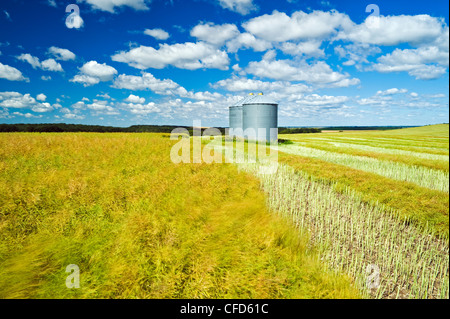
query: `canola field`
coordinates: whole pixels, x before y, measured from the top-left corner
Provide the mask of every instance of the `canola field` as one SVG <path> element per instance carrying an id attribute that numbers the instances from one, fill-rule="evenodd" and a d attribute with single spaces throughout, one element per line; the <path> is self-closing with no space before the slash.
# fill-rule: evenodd
<path id="1" fill-rule="evenodd" d="M 434 125 L 423 127 L 388 131 L 346 132 L 280 136 L 294 143 L 279 146 L 279 160 L 282 165 L 275 176 L 262 176 L 272 206 L 311 233 L 314 247 L 321 251 L 322 258 L 332 269 L 351 275 L 366 298 L 449 298 L 449 265 L 448 244 L 449 216 L 449 125 Z M 374 267 L 379 275 L 379 285 L 367 284 Z"/>
<path id="2" fill-rule="evenodd" d="M 164 134 L 26 133 L 0 133 L 0 298 L 449 298 L 448 218 L 449 210 L 449 125 L 434 126 L 388 131 L 346 132 L 284 135 L 279 137 L 293 142 L 278 145 L 278 170 L 272 174 L 262 173 L 263 163 L 172 163 L 169 151 L 175 143 Z M 66 285 L 66 266 L 75 264 L 80 268 L 80 289 L 68 289 Z"/>

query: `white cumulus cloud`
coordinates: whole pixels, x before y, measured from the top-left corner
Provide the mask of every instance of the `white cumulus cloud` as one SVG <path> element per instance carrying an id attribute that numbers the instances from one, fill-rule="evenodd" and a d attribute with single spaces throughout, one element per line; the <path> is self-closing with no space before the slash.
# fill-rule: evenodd
<path id="1" fill-rule="evenodd" d="M 28 63 L 34 68 L 40 68 L 41 66 L 41 62 L 40 64 L 39 58 L 33 56 L 27 53 L 26 54 L 22 54 L 16 58 L 20 59 L 18 60 L 24 61 Z"/>
<path id="2" fill-rule="evenodd" d="M 196 26 L 191 30 L 190 35 L 200 40 L 213 44 L 220 46 L 223 45 L 227 41 L 239 35 L 240 33 L 236 25 L 232 24 L 228 24 L 216 25 L 212 23 L 207 23 L 205 24 L 200 24 Z"/>
<path id="3" fill-rule="evenodd" d="M 47 97 L 46 96 L 45 94 L 41 93 L 42 94 L 38 94 L 36 98 L 38 101 L 45 101 Z"/>
<path id="4" fill-rule="evenodd" d="M 272 43 L 268 41 L 261 39 L 255 37 L 254 35 L 247 32 L 238 34 L 238 36 L 228 41 L 226 45 L 228 52 L 234 53 L 243 48 L 246 49 L 252 49 L 257 52 L 262 52 L 272 48 Z"/>
<path id="5" fill-rule="evenodd" d="M 48 59 L 41 62 L 41 69 L 42 69 L 46 71 L 63 72 L 62 66 L 57 62 L 53 59 Z"/>
<path id="6" fill-rule="evenodd" d="M 8 65 L 2 64 L 0 61 L 0 78 L 6 79 L 10 81 L 28 81 L 28 79 L 23 76 L 22 72 L 15 68 Z"/>
<path id="7" fill-rule="evenodd" d="M 117 77 L 113 83 L 112 87 L 119 89 L 126 89 L 136 91 L 150 90 L 159 95 L 174 96 L 202 101 L 214 101 L 222 98 L 222 95 L 216 92 L 211 93 L 207 91 L 203 92 L 199 92 L 187 91 L 186 89 L 170 79 L 157 79 L 150 73 L 143 72 L 141 76 L 128 75 L 122 74 Z M 124 101 L 135 103 L 142 104 L 141 98 L 139 96 L 131 95 Z"/>
<path id="8" fill-rule="evenodd" d="M 113 84 L 113 88 L 133 90 L 150 90 L 158 94 L 167 95 L 173 94 L 174 90 L 179 89 L 180 85 L 169 79 L 160 80 L 156 78 L 150 73 L 143 72 L 142 76 L 137 76 L 121 74 L 116 78 Z"/>
<path id="9" fill-rule="evenodd" d="M 25 108 L 33 110 L 31 111 L 42 113 L 51 111 L 60 106 L 56 104 L 52 105 L 46 102 L 41 103 L 36 101 L 30 94 L 22 94 L 18 92 L 0 92 L 0 107 L 9 108 Z"/>
<path id="10" fill-rule="evenodd" d="M 397 16 L 381 16 L 377 18 L 378 25 L 373 24 L 368 20 L 359 25 L 352 23 L 352 25 L 339 32 L 336 38 L 356 42 L 380 45 L 397 45 L 401 43 L 409 43 L 414 45 L 418 45 L 427 42 L 431 42 L 441 35 L 445 27 L 445 23 L 443 19 L 432 17 L 428 15 L 418 15 L 414 16 L 401 15 Z"/>
<path id="11" fill-rule="evenodd" d="M 29 63 L 34 69 L 39 68 L 45 71 L 62 72 L 64 71 L 61 65 L 53 59 L 48 59 L 41 62 L 40 62 L 39 58 L 33 56 L 27 53 L 26 54 L 22 54 L 16 58 L 18 59 L 25 62 Z"/>
<path id="12" fill-rule="evenodd" d="M 84 21 L 80 15 L 75 14 L 71 14 L 66 18 L 65 23 L 67 28 L 72 29 L 79 29 L 83 27 L 84 25 Z"/>
<path id="13" fill-rule="evenodd" d="M 76 57 L 74 53 L 69 50 L 53 46 L 49 48 L 49 53 L 50 53 L 58 60 L 66 61 L 70 60 L 74 60 Z"/>
<path id="14" fill-rule="evenodd" d="M 13 115 L 26 117 L 27 118 L 41 118 L 44 116 L 40 115 L 36 115 L 29 113 L 23 113 L 17 112 L 13 112 Z"/>
<path id="15" fill-rule="evenodd" d="M 137 115 L 146 115 L 152 113 L 159 113 L 163 110 L 161 108 L 157 106 L 154 102 L 149 102 L 148 104 L 144 104 L 144 102 L 140 103 L 135 103 L 132 102 L 128 103 L 123 103 L 119 104 L 120 108 L 130 112 L 131 113 Z"/>
<path id="16" fill-rule="evenodd" d="M 271 15 L 267 14 L 254 18 L 243 24 L 244 29 L 256 36 L 267 41 L 280 42 L 295 40 L 315 40 L 322 39 L 335 33 L 339 28 L 349 26 L 352 22 L 348 16 L 333 10 L 329 12 L 318 11 L 314 11 L 310 13 L 306 13 L 302 11 L 295 12 L 290 16 L 283 12 L 279 12 L 275 10 Z"/>
<path id="17" fill-rule="evenodd" d="M 102 81 L 111 81 L 115 74 L 117 74 L 117 70 L 114 68 L 103 63 L 101 64 L 95 61 L 90 61 L 86 63 L 80 68 L 81 72 L 86 75 L 98 78 Z"/>
<path id="18" fill-rule="evenodd" d="M 294 56 L 306 55 L 307 56 L 321 57 L 325 56 L 324 50 L 320 48 L 323 42 L 319 40 L 310 40 L 308 41 L 304 41 L 299 43 L 289 42 L 283 42 L 280 47 L 281 51 L 287 54 Z"/>
<path id="19" fill-rule="evenodd" d="M 79 75 L 76 75 L 70 80 L 71 82 L 80 83 L 84 85 L 85 87 L 97 84 L 100 82 L 100 79 L 95 77 L 92 77 L 87 75 L 81 74 L 77 74 Z"/>
<path id="20" fill-rule="evenodd" d="M 94 9 L 114 13 L 116 7 L 123 7 L 125 6 L 130 7 L 138 11 L 149 10 L 147 3 L 151 1 L 141 0 L 81 0 L 91 5 Z"/>
<path id="21" fill-rule="evenodd" d="M 97 84 L 100 82 L 104 82 L 111 81 L 117 73 L 116 69 L 104 63 L 101 64 L 96 61 L 89 61 L 83 65 L 80 69 L 80 74 L 76 75 L 73 79 L 69 80 L 72 82 L 82 83 L 84 86 L 88 86 Z"/>
<path id="22" fill-rule="evenodd" d="M 193 43 L 189 42 L 181 44 L 181 43 L 171 45 L 167 44 L 161 44 L 159 50 L 152 47 L 140 46 L 127 52 L 121 52 L 112 56 L 112 61 L 123 62 L 131 66 L 142 70 L 150 68 L 162 69 L 170 65 L 183 69 L 194 70 L 202 68 L 209 68 L 227 70 L 229 63 L 229 58 L 226 52 L 222 51 L 207 43 L 203 42 Z"/>
<path id="23" fill-rule="evenodd" d="M 350 78 L 349 74 L 333 71 L 327 63 L 323 61 L 319 61 L 309 64 L 305 61 L 282 60 L 270 59 L 262 59 L 264 60 L 250 62 L 246 70 L 247 73 L 263 78 L 267 78 L 276 80 L 291 81 L 297 81 L 315 84 L 319 86 L 336 87 L 345 87 L 358 84 L 361 82 L 356 78 Z"/>
<path id="24" fill-rule="evenodd" d="M 146 29 L 144 32 L 144 34 L 148 35 L 155 38 L 159 40 L 166 40 L 170 37 L 169 33 L 161 29 Z"/>
<path id="25" fill-rule="evenodd" d="M 253 3 L 253 0 L 219 0 L 219 4 L 224 8 L 239 13 L 243 15 L 249 14 L 250 12 L 255 11 L 259 8 Z"/>
<path id="26" fill-rule="evenodd" d="M 277 81 L 271 82 L 245 78 L 232 77 L 232 78 L 221 80 L 211 86 L 214 88 L 222 88 L 232 92 L 262 92 L 266 91 L 270 92 L 274 92 L 274 91 L 291 94 L 295 94 L 307 92 L 311 90 L 307 85 L 301 84 L 296 84 L 284 81 Z"/>
<path id="27" fill-rule="evenodd" d="M 145 103 L 145 98 L 140 97 L 132 94 L 130 94 L 124 101 L 133 103 L 137 103 L 141 104 Z"/>
<path id="28" fill-rule="evenodd" d="M 389 95 L 400 94 L 406 93 L 409 91 L 406 89 L 391 88 L 384 91 L 380 91 L 382 90 L 377 91 L 376 95 L 380 95 L 385 96 Z"/>
<path id="29" fill-rule="evenodd" d="M 408 72 L 408 74 L 418 79 L 426 80 L 439 78 L 446 73 L 448 66 L 449 53 L 441 50 L 435 46 L 428 46 L 415 49 L 396 49 L 391 53 L 385 55 L 378 58 L 376 63 L 372 66 L 374 70 L 384 73 L 397 72 Z"/>

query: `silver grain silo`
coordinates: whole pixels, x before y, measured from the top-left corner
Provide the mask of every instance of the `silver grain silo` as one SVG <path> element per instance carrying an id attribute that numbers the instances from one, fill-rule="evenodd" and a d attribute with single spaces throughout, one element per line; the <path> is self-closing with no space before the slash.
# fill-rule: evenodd
<path id="1" fill-rule="evenodd" d="M 278 138 L 278 104 L 265 96 L 261 92 L 257 96 L 243 103 L 243 127 L 245 138 L 251 140 L 268 141 L 276 141 Z"/>
<path id="2" fill-rule="evenodd" d="M 250 93 L 249 95 L 240 101 L 236 104 L 230 107 L 229 108 L 229 129 L 230 127 L 229 136 L 232 137 L 234 136 L 239 137 L 243 137 L 243 104 L 256 97 L 253 93 Z"/>

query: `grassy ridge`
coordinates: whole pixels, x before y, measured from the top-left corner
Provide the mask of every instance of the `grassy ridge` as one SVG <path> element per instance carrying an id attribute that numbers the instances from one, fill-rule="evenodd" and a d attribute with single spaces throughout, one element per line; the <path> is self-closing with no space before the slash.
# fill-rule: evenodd
<path id="1" fill-rule="evenodd" d="M 223 164 L 173 164 L 169 157 L 172 141 L 157 134 L 10 134 L 0 135 L 0 274 L 0 298 L 347 298 L 360 296 L 348 278 L 327 272 L 314 253 L 307 253 L 308 236 L 301 236 L 287 221 L 268 212 L 258 180 L 237 170 L 234 166 Z M 81 273 L 81 289 L 67 289 L 65 267 L 70 264 L 79 265 Z"/>

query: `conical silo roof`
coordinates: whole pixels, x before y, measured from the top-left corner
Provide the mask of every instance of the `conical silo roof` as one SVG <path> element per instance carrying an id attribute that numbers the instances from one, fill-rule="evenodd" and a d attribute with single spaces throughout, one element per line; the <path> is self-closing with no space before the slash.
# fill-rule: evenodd
<path id="1" fill-rule="evenodd" d="M 258 94 L 260 95 L 253 96 L 253 98 L 242 103 L 244 104 L 241 105 L 250 104 L 265 104 L 274 105 L 278 105 L 278 103 L 263 95 L 264 94 Z"/>
<path id="2" fill-rule="evenodd" d="M 249 95 L 244 98 L 234 105 L 232 106 L 242 106 L 250 101 L 256 97 L 253 93 L 250 93 Z"/>

